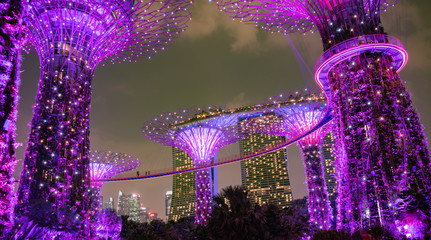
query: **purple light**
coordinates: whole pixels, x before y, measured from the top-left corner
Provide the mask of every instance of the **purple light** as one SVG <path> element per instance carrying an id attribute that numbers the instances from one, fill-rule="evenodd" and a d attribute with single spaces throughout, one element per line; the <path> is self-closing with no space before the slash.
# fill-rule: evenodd
<path id="1" fill-rule="evenodd" d="M 114 176 L 120 173 L 132 170 L 138 167 L 141 163 L 139 159 L 135 157 L 122 153 L 117 153 L 109 151 L 91 151 L 90 156 L 90 161 L 89 165 L 91 186 L 97 187 L 100 190 L 104 183 L 103 180 L 112 178 Z"/>
<path id="2" fill-rule="evenodd" d="M 221 146 L 218 144 L 223 140 L 224 136 L 223 131 L 215 128 L 197 127 L 192 127 L 179 132 L 176 137 L 180 142 L 181 140 L 183 145 L 187 146 L 187 149 L 183 149 L 194 159 L 196 166 L 209 163 L 207 161 L 211 160 L 212 156 L 218 151 Z"/>
<path id="3" fill-rule="evenodd" d="M 403 214 L 403 215 L 400 222 L 399 223 L 398 231 L 402 234 L 409 238 L 423 238 L 425 235 L 426 231 L 426 227 L 425 218 L 427 217 L 420 217 L 416 214 Z"/>
<path id="4" fill-rule="evenodd" d="M 111 209 L 102 209 L 104 210 L 98 212 L 96 216 L 94 224 L 95 228 L 94 231 L 98 238 L 105 239 L 121 239 L 120 234 L 122 226 L 122 222 L 121 218 L 117 216 L 115 212 L 110 210 Z"/>
<path id="5" fill-rule="evenodd" d="M 82 221 L 89 219 L 89 202 L 91 198 L 89 191 L 90 180 L 89 163 L 89 119 L 91 99 L 91 85 L 94 72 L 99 62 L 127 62 L 150 57 L 160 50 L 164 50 L 183 30 L 191 16 L 188 8 L 193 2 L 184 0 L 150 0 L 145 2 L 128 0 L 123 1 L 111 0 L 106 1 L 92 0 L 87 1 L 79 0 L 27 0 L 28 8 L 26 19 L 29 40 L 36 50 L 40 58 L 41 72 L 29 139 L 20 182 L 17 210 L 17 220 L 26 214 L 36 200 L 45 200 L 52 203 L 57 211 L 76 211 Z M 62 227 L 63 223 L 59 223 L 51 227 Z M 81 228 L 85 225 L 77 223 Z"/>
<path id="6" fill-rule="evenodd" d="M 144 123 L 144 127 L 142 132 L 144 136 L 154 141 L 165 145 L 174 146 L 182 149 L 190 155 L 194 162 L 195 166 L 209 165 L 213 156 L 221 147 L 239 140 L 241 135 L 237 131 L 238 115 L 227 112 L 223 108 L 209 107 L 207 108 L 198 108 L 178 111 L 171 113 L 162 114 L 154 118 L 154 121 L 148 121 Z M 211 181 L 209 168 L 208 169 L 196 170 L 195 176 L 196 182 L 196 202 L 195 222 L 198 224 L 206 225 L 211 209 Z"/>
<path id="7" fill-rule="evenodd" d="M 394 203 L 401 201 L 398 196 L 401 192 L 414 189 L 423 191 L 429 196 L 431 179 L 429 152 L 418 114 L 412 105 L 410 94 L 406 89 L 397 72 L 403 68 L 407 61 L 407 54 L 398 39 L 385 35 L 380 19 L 380 12 L 391 5 L 387 0 L 378 1 L 366 0 L 327 0 L 318 2 L 310 0 L 271 1 L 267 0 L 220 0 L 219 9 L 228 13 L 244 22 L 256 25 L 267 30 L 285 33 L 310 31 L 315 26 L 321 36 L 324 50 L 327 50 L 318 61 L 316 72 L 316 80 L 327 96 L 334 115 L 334 134 L 337 148 L 337 153 L 335 166 L 338 178 L 338 206 L 337 227 L 352 231 L 364 228 L 374 224 L 379 224 L 397 232 L 395 222 L 406 211 Z"/>
<path id="8" fill-rule="evenodd" d="M 284 93 L 267 99 L 263 105 L 271 104 L 279 106 L 271 110 L 275 116 L 267 115 L 262 118 L 257 118 L 248 123 L 249 127 L 260 133 L 286 136 L 287 139 L 295 139 L 314 129 L 323 119 L 327 113 L 326 99 L 322 95 L 311 94 L 307 93 L 302 95 L 293 92 L 289 93 Z M 330 229 L 333 217 L 325 181 L 324 174 L 323 156 L 321 152 L 321 143 L 328 131 L 328 127 L 321 127 L 308 135 L 297 142 L 302 151 L 303 162 L 307 179 L 307 186 L 309 195 L 308 199 L 309 203 L 310 222 L 319 229 Z"/>
<path id="9" fill-rule="evenodd" d="M 10 1 L 0 3 L 0 30 L 1 34 L 0 55 L 0 128 L 1 131 L 0 136 L 0 232 L 7 232 L 8 228 L 13 225 L 14 185 L 15 180 L 13 176 L 17 161 L 15 157 L 15 149 L 20 145 L 16 143 L 16 127 L 18 100 L 19 100 L 18 91 L 20 84 L 21 48 L 23 41 L 23 33 L 22 14 L 23 10 L 21 5 Z"/>

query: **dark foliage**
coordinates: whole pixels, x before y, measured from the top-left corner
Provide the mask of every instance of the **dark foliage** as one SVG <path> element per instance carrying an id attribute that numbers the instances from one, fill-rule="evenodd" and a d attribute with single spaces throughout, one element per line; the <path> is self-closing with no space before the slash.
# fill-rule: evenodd
<path id="1" fill-rule="evenodd" d="M 153 240 L 163 239 L 165 240 L 182 239 L 174 228 L 171 223 L 166 223 L 160 220 L 154 220 L 150 223 L 139 223 L 129 220 L 127 216 L 122 216 L 122 223 L 123 223 L 120 235 L 123 239 L 138 240 L 144 239 Z"/>
<path id="2" fill-rule="evenodd" d="M 324 231 L 318 231 L 313 235 L 312 240 L 347 240 L 351 239 L 351 237 L 350 233 L 347 233 L 343 231 L 331 230 L 326 230 Z"/>
<path id="3" fill-rule="evenodd" d="M 278 206 L 271 204 L 252 206 L 246 188 L 240 186 L 228 187 L 222 190 L 220 194 L 214 198 L 215 204 L 207 228 L 210 239 L 297 239 L 304 236 L 309 229 L 308 220 L 309 218 L 306 199 L 295 200 L 291 207 L 281 210 Z"/>
<path id="4" fill-rule="evenodd" d="M 248 196 L 247 190 L 241 186 L 231 186 L 221 190 L 219 195 L 214 197 L 214 201 L 213 210 L 207 225 L 208 226 L 196 225 L 193 217 L 182 218 L 176 222 L 171 221 L 166 223 L 159 220 L 155 220 L 150 223 L 138 223 L 128 220 L 128 216 L 122 216 L 123 220 L 121 235 L 122 239 L 161 239 L 168 240 L 173 239 L 196 240 L 254 240 L 297 240 L 313 233 L 311 240 L 391 240 L 396 239 L 392 230 L 379 226 L 373 226 L 366 230 L 358 231 L 352 235 L 348 232 L 333 230 L 318 231 L 309 226 L 308 202 L 306 198 L 294 200 L 291 206 L 283 209 L 273 204 L 268 204 L 261 206 L 257 205 L 253 206 Z M 420 209 L 419 202 L 417 208 Z"/>

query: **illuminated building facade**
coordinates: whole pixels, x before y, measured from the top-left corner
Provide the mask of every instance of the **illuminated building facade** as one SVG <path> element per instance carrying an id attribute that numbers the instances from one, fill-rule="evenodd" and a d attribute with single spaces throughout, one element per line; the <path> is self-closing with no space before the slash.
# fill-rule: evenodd
<path id="1" fill-rule="evenodd" d="M 165 195 L 165 211 L 166 219 L 168 219 L 170 206 L 171 206 L 172 198 L 172 191 L 167 191 Z"/>
<path id="2" fill-rule="evenodd" d="M 287 152 L 285 148 L 265 155 L 241 161 L 241 170 L 242 184 L 248 189 L 250 198 L 253 204 L 260 204 L 273 203 L 283 208 L 288 206 L 293 199 L 291 187 L 288 173 L 287 160 Z M 282 136 L 275 136 L 259 133 L 239 141 L 240 154 L 245 154 L 253 152 L 257 149 L 281 140 Z"/>
<path id="3" fill-rule="evenodd" d="M 191 216 L 195 214 L 196 202 L 195 172 L 187 172 L 185 173 L 175 174 L 173 177 L 173 188 L 171 198 L 170 206 L 167 213 L 168 220 L 177 221 L 182 218 Z M 184 151 L 178 148 L 174 147 L 172 148 L 173 160 L 173 165 L 175 170 L 187 169 L 194 166 L 193 161 L 189 155 Z M 210 170 L 212 183 L 211 193 L 212 197 L 217 191 L 217 168 L 213 168 Z"/>
<path id="4" fill-rule="evenodd" d="M 117 215 L 120 216 L 124 215 L 128 215 L 129 211 L 129 203 L 128 198 L 126 195 L 125 196 L 121 190 L 120 190 L 118 195 L 117 208 Z"/>
<path id="5" fill-rule="evenodd" d="M 144 136 L 154 141 L 167 146 L 177 147 L 185 151 L 191 158 L 195 166 L 202 168 L 195 171 L 196 196 L 195 223 L 202 225 L 206 225 L 212 209 L 213 179 L 212 169 L 205 167 L 211 164 L 218 150 L 222 147 L 237 141 L 244 136 L 238 134 L 237 122 L 239 118 L 233 114 L 228 114 L 226 110 L 220 107 L 208 106 L 210 107 L 202 107 L 184 109 L 158 115 L 151 120 L 145 122 L 142 132 Z"/>
<path id="6" fill-rule="evenodd" d="M 173 176 L 173 185 L 171 205 L 169 211 L 169 215 L 168 219 L 176 221 L 181 218 L 190 216 L 195 213 L 196 198 L 195 191 L 195 176 L 194 172 L 188 172 L 184 173 L 177 174 Z M 188 156 L 186 152 L 178 148 L 174 147 L 172 149 L 173 157 L 173 161 L 174 169 L 186 169 L 193 166 L 193 160 Z"/>
<path id="7" fill-rule="evenodd" d="M 129 202 L 129 219 L 138 222 L 140 221 L 139 217 L 140 209 L 140 195 L 138 194 L 130 194 L 129 196 L 128 194 Z"/>
<path id="8" fill-rule="evenodd" d="M 125 215 L 129 216 L 129 219 L 138 222 L 140 221 L 140 216 L 139 218 L 140 212 L 140 195 L 138 194 L 132 194 L 126 195 L 121 191 L 119 191 L 117 206 L 117 215 L 120 216 Z"/>
<path id="9" fill-rule="evenodd" d="M 158 214 L 154 212 L 150 211 L 150 209 L 144 206 L 142 206 L 140 207 L 139 216 L 139 222 L 142 223 L 149 223 L 153 220 L 158 219 Z"/>
<path id="10" fill-rule="evenodd" d="M 107 209 L 114 210 L 114 200 L 111 196 L 108 201 L 104 202 L 103 201 L 102 209 Z"/>

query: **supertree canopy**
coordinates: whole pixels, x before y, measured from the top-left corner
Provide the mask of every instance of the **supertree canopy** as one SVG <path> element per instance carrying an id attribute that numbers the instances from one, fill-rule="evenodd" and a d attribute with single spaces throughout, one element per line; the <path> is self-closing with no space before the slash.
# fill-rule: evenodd
<path id="1" fill-rule="evenodd" d="M 398 203 L 403 200 L 400 193 L 413 189 L 430 193 L 430 169 L 429 152 L 418 114 L 412 105 L 410 94 L 406 89 L 398 74 L 407 62 L 407 54 L 399 40 L 385 34 L 380 18 L 380 13 L 398 1 L 379 0 L 221 0 L 218 3 L 220 9 L 247 23 L 251 23 L 268 30 L 285 33 L 309 31 L 316 27 L 321 36 L 325 52 L 318 61 L 316 67 L 316 81 L 326 93 L 334 113 L 334 132 L 338 153 L 336 166 L 340 167 L 337 171 L 340 192 L 346 192 L 349 196 L 338 195 L 348 202 L 337 218 L 338 228 L 346 228 L 352 230 L 376 224 L 384 225 L 394 230 L 397 224 L 401 223 L 404 209 Z"/>
<path id="2" fill-rule="evenodd" d="M 296 92 L 286 92 L 266 99 L 263 105 L 271 104 L 277 106 L 271 110 L 271 114 L 263 115 L 262 117 L 253 119 L 247 124 L 249 128 L 253 128 L 255 132 L 283 136 L 291 140 L 296 139 L 311 131 L 307 136 L 301 138 L 297 142 L 301 149 L 303 157 L 303 161 L 307 180 L 307 184 L 309 195 L 308 199 L 309 203 L 310 222 L 319 229 L 329 229 L 333 220 L 332 210 L 328 196 L 324 174 L 324 163 L 321 146 L 322 141 L 328 131 L 328 127 L 326 126 L 313 130 L 327 115 L 329 110 L 324 95 L 320 95 L 306 92 L 302 93 Z"/>
<path id="3" fill-rule="evenodd" d="M 23 43 L 24 27 L 22 20 L 23 7 L 21 0 L 11 0 L 7 1 L 2 1 L 0 5 L 0 100 L 0 194 L 0 232 L 5 232 L 8 227 L 12 225 L 13 221 L 13 198 L 12 200 L 14 180 L 13 175 L 17 161 L 15 157 L 15 148 L 18 146 L 15 139 L 16 135 L 16 125 L 18 101 L 18 90 L 20 83 L 21 48 Z"/>
<path id="4" fill-rule="evenodd" d="M 98 62 L 127 62 L 149 57 L 170 44 L 186 26 L 190 16 L 188 8 L 193 2 L 186 0 L 106 0 L 28 0 L 28 12 L 25 19 L 29 27 L 29 40 L 38 53 L 41 65 L 39 85 L 29 139 L 21 178 L 16 217 L 25 216 L 32 219 L 28 214 L 34 201 L 40 199 L 50 202 L 58 213 L 65 211 L 76 215 L 76 219 L 87 219 L 89 178 L 89 120 L 92 78 Z M 66 225 L 62 219 L 63 214 L 59 215 L 53 224 L 60 229 Z"/>
<path id="5" fill-rule="evenodd" d="M 108 151 L 100 151 L 94 150 L 90 152 L 90 159 L 89 168 L 91 184 L 90 193 L 92 194 L 91 207 L 92 217 L 90 234 L 93 234 L 94 230 L 100 238 L 101 232 L 111 237 L 112 234 L 119 234 L 121 227 L 121 219 L 111 212 L 106 209 L 100 211 L 100 190 L 104 183 L 103 180 L 108 179 L 120 173 L 132 170 L 138 167 L 142 162 L 137 158 L 124 153 L 119 153 Z M 110 223 L 106 223 L 106 221 L 111 221 Z"/>
<path id="6" fill-rule="evenodd" d="M 100 189 L 103 185 L 103 180 L 108 179 L 120 173 L 132 170 L 138 167 L 142 162 L 137 158 L 124 153 L 119 153 L 108 151 L 99 151 L 95 150 L 90 152 L 90 161 L 89 165 L 91 185 Z"/>
<path id="7" fill-rule="evenodd" d="M 237 127 L 238 119 L 238 115 L 230 113 L 221 108 L 211 107 L 206 108 L 194 108 L 157 115 L 153 120 L 144 123 L 143 131 L 143 135 L 148 138 L 163 145 L 174 146 L 182 149 L 188 153 L 197 167 L 210 164 L 213 156 L 221 147 L 237 141 L 243 137 L 245 133 L 240 134 Z M 195 220 L 196 223 L 205 225 L 211 212 L 211 182 L 209 169 L 196 170 L 195 176 L 196 182 L 196 197 L 197 201 L 196 205 Z"/>

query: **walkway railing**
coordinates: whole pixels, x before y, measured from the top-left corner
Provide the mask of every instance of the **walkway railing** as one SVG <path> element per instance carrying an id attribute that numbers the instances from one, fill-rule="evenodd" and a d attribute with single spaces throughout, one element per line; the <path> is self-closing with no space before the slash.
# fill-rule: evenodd
<path id="1" fill-rule="evenodd" d="M 346 40 L 330 48 L 322 54 L 320 58 L 318 59 L 316 64 L 315 69 L 317 69 L 328 59 L 334 55 L 340 52 L 350 48 L 365 44 L 375 43 L 387 43 L 395 45 L 404 48 L 400 40 L 392 36 L 380 34 L 376 34 L 374 35 L 369 35 L 361 36 Z"/>
<path id="2" fill-rule="evenodd" d="M 148 171 L 148 174 L 138 176 L 128 177 L 122 177 L 107 179 L 95 180 L 95 182 L 114 182 L 118 181 L 139 180 L 147 179 L 166 176 L 198 170 L 203 169 L 224 165 L 263 155 L 279 150 L 288 146 L 307 136 L 316 130 L 325 125 L 329 123 L 332 119 L 330 108 L 326 115 L 318 125 L 309 131 L 298 137 L 289 141 L 280 141 L 276 143 L 264 146 L 253 153 L 247 154 L 241 154 L 219 159 L 214 163 L 202 166 L 182 169 L 178 169 L 168 168 L 153 170 Z"/>

